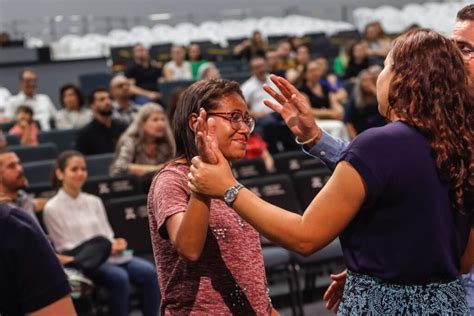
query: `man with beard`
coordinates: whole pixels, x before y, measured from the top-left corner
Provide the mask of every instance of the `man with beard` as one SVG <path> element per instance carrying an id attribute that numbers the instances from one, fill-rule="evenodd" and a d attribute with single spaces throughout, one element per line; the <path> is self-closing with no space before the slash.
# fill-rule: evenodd
<path id="1" fill-rule="evenodd" d="M 112 118 L 113 111 L 112 102 L 108 90 L 104 88 L 98 88 L 93 90 L 89 96 L 89 101 L 90 107 L 94 115 L 94 119 L 90 123 L 80 130 L 76 142 L 76 149 L 85 155 L 91 155 L 114 152 L 117 141 L 126 128 L 126 125 L 119 121 Z"/>

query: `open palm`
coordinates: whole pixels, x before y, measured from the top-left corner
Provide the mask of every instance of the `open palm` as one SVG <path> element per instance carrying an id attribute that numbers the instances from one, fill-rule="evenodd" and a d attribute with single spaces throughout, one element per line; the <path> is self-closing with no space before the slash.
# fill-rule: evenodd
<path id="1" fill-rule="evenodd" d="M 315 121 L 311 112 L 311 108 L 306 99 L 295 87 L 284 78 L 273 75 L 270 78 L 280 91 L 280 93 L 277 92 L 268 85 L 264 85 L 263 89 L 279 103 L 277 104 L 267 99 L 263 103 L 281 115 L 287 125 L 294 135 L 303 140 L 316 136 L 320 131 Z"/>

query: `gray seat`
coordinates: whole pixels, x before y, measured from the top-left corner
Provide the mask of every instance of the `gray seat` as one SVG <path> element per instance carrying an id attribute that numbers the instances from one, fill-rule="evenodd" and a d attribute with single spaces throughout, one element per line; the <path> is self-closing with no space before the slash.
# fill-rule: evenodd
<path id="1" fill-rule="evenodd" d="M 19 158 L 22 163 L 38 161 L 56 159 L 58 155 L 58 147 L 53 143 L 43 143 L 45 144 L 40 144 L 33 146 L 27 146 L 15 145 L 6 147 L 10 150 L 13 151 L 17 154 Z"/>
<path id="2" fill-rule="evenodd" d="M 75 144 L 78 130 L 74 129 L 69 129 L 67 130 L 57 130 L 43 131 L 38 134 L 39 143 L 55 143 L 57 146 L 59 151 L 69 150 L 74 149 Z"/>
<path id="3" fill-rule="evenodd" d="M 86 157 L 86 163 L 89 177 L 98 176 L 109 176 L 109 169 L 112 162 L 114 158 L 114 153 L 105 153 L 107 154 L 90 155 Z"/>

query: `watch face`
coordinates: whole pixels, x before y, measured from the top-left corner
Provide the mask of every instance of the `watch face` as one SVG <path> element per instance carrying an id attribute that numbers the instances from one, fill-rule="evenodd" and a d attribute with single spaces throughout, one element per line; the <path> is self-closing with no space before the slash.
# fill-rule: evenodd
<path id="1" fill-rule="evenodd" d="M 226 191 L 224 195 L 224 200 L 227 204 L 228 203 L 232 202 L 234 197 L 235 197 L 235 191 L 231 189 L 231 190 Z"/>

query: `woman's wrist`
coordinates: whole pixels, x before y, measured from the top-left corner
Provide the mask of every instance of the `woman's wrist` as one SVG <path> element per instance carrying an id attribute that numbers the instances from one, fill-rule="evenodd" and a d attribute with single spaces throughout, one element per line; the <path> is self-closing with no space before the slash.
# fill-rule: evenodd
<path id="1" fill-rule="evenodd" d="M 316 145 L 319 141 L 321 139 L 322 133 L 321 129 L 318 126 L 317 128 L 314 132 L 310 134 L 312 136 L 307 137 L 304 139 L 298 138 L 297 136 L 295 140 L 297 144 L 309 147 L 310 148 Z"/>

